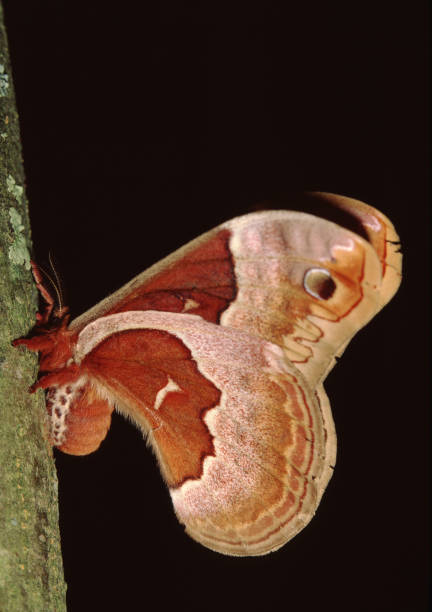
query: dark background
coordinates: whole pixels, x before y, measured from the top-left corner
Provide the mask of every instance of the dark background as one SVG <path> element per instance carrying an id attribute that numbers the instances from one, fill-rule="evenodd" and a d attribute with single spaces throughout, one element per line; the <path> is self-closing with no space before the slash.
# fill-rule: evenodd
<path id="1" fill-rule="evenodd" d="M 315 518 L 305 530 L 278 552 L 259 558 L 230 558 L 208 551 L 185 536 L 172 511 L 169 496 L 140 433 L 118 416 L 99 452 L 81 459 L 56 453 L 60 485 L 61 527 L 70 612 L 174 607 L 187 610 L 260 610 L 407 611 L 426 610 L 427 550 L 426 463 L 429 362 L 427 357 L 429 281 L 426 134 L 426 11 L 423 2 L 303 3 L 301 10 L 295 3 L 231 4 L 224 12 L 218 3 L 118 3 L 115 9 L 93 2 L 7 0 L 4 4 L 22 133 L 35 258 L 44 263 L 50 250 L 54 254 L 72 313 L 78 315 L 168 253 L 228 218 L 251 211 L 261 201 L 277 201 L 295 209 L 295 193 L 316 189 L 353 196 L 374 205 L 390 217 L 400 233 L 404 255 L 404 282 L 394 300 L 356 337 L 327 381 L 339 440 L 337 467 Z"/>

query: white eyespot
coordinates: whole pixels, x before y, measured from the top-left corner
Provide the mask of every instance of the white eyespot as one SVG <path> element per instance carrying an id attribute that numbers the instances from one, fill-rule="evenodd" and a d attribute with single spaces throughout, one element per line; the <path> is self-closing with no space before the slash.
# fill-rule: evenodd
<path id="1" fill-rule="evenodd" d="M 305 274 L 303 281 L 304 288 L 310 295 L 320 300 L 327 300 L 332 297 L 336 288 L 336 284 L 328 270 L 323 268 L 310 268 Z"/>

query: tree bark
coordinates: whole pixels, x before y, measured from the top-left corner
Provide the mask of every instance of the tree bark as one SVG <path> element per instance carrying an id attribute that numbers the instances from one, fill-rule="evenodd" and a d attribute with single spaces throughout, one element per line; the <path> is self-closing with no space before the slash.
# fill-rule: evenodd
<path id="1" fill-rule="evenodd" d="M 34 380 L 37 372 L 37 357 L 23 348 L 17 349 L 11 346 L 11 340 L 26 334 L 34 323 L 37 306 L 37 295 L 31 275 L 29 250 L 31 246 L 29 219 L 24 188 L 24 171 L 22 162 L 18 118 L 12 84 L 7 42 L 3 19 L 3 9 L 0 3 L 0 610 L 10 612 L 60 612 L 66 609 L 65 598 L 66 586 L 64 582 L 58 522 L 57 478 L 51 448 L 47 441 L 44 393 L 40 391 L 34 395 L 28 394 L 27 389 Z"/>

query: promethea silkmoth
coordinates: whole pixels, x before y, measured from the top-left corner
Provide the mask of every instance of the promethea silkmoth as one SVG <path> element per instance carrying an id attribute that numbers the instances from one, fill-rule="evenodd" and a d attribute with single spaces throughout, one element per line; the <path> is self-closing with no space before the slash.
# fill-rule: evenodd
<path id="1" fill-rule="evenodd" d="M 40 353 L 41 376 L 32 389 L 45 389 L 53 444 L 66 453 L 81 455 L 95 451 L 106 436 L 114 408 L 132 419 L 148 439 L 156 455 L 178 518 L 190 536 L 212 550 L 231 555 L 261 555 L 277 549 L 299 532 L 312 518 L 332 473 L 336 455 L 336 438 L 329 403 L 323 387 L 324 379 L 354 334 L 390 300 L 400 284 L 401 260 L 397 236 L 391 222 L 374 208 L 349 198 L 321 193 L 320 198 L 350 214 L 356 220 L 361 236 L 337 224 L 312 215 L 284 210 L 257 212 L 230 220 L 196 239 L 146 271 L 86 313 L 71 322 L 65 308 L 55 309 L 45 287 L 37 283 L 48 304 L 30 338 L 14 341 Z"/>

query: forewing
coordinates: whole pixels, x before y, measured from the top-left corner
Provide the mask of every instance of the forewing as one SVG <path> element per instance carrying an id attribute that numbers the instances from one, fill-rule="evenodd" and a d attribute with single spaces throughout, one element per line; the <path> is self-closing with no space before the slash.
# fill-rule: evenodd
<path id="1" fill-rule="evenodd" d="M 329 202 L 354 216 L 362 228 L 366 239 L 336 224 L 319 217 L 291 211 L 264 211 L 235 218 L 201 236 L 141 274 L 120 290 L 74 321 L 69 328 L 77 332 L 95 318 L 121 312 L 150 310 L 195 314 L 208 321 L 232 328 L 239 328 L 272 342 L 283 348 L 287 357 L 298 366 L 312 387 L 322 381 L 353 335 L 392 297 L 400 282 L 401 255 L 398 250 L 397 236 L 389 220 L 373 208 L 355 200 L 329 194 L 318 194 Z"/>
<path id="2" fill-rule="evenodd" d="M 208 321 L 218 323 L 222 312 L 235 300 L 237 289 L 233 271 L 233 263 L 229 244 L 232 232 L 222 225 L 197 238 L 139 275 L 122 288 L 73 321 L 70 326 L 71 330 L 78 331 L 91 321 L 99 317 L 120 312 L 154 310 L 168 312 L 195 314 Z"/>
<path id="3" fill-rule="evenodd" d="M 245 329 L 282 347 L 286 355 L 304 374 L 312 388 L 321 383 L 354 334 L 370 320 L 394 294 L 400 283 L 401 255 L 398 250 L 397 237 L 389 221 L 384 225 L 385 217 L 370 207 L 349 199 L 335 197 L 341 206 L 351 207 L 365 227 L 371 242 L 336 224 L 314 216 L 288 211 L 272 211 L 233 220 L 230 246 L 235 264 L 234 273 L 238 288 L 236 298 L 221 316 L 221 324 L 228 327 Z"/>

